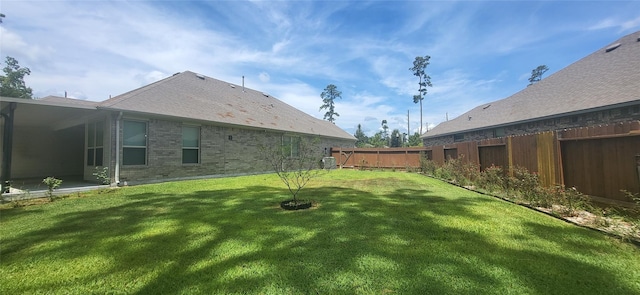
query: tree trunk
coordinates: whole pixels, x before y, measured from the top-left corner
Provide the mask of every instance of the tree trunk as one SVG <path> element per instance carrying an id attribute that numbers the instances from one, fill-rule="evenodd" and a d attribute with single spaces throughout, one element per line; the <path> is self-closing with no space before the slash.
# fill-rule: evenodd
<path id="1" fill-rule="evenodd" d="M 422 98 L 421 96 L 420 103 L 420 125 L 419 132 L 420 130 L 420 135 L 422 135 L 423 119 L 423 113 L 422 102 Z"/>

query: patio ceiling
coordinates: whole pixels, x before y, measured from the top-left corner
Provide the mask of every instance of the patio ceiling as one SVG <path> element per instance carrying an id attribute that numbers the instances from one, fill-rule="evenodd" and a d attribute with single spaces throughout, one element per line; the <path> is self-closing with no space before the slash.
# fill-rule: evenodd
<path id="1" fill-rule="evenodd" d="M 43 101 L 22 99 L 2 98 L 0 105 L 0 109 L 5 110 L 11 102 L 17 102 L 17 108 L 15 109 L 14 126 L 47 128 L 54 131 L 64 129 L 86 123 L 87 118 L 88 119 L 100 113 L 95 107 L 81 105 L 56 105 Z"/>

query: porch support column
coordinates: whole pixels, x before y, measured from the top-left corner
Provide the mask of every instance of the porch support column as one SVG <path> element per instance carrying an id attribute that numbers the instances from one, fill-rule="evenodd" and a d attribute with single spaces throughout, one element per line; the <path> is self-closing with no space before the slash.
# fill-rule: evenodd
<path id="1" fill-rule="evenodd" d="M 14 116 L 14 112 L 17 107 L 17 103 L 11 102 L 0 114 L 4 119 L 3 142 L 3 148 L 2 146 L 3 154 L 2 163 L 1 167 L 2 175 L 0 182 L 0 184 L 2 187 L 3 193 L 9 193 L 10 188 L 11 172 L 12 149 L 13 143 L 13 134 Z"/>

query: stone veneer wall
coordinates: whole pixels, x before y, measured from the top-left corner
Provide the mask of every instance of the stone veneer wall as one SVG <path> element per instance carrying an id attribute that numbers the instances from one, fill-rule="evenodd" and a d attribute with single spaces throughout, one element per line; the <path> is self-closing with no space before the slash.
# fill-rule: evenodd
<path id="1" fill-rule="evenodd" d="M 640 104 L 634 106 L 611 109 L 611 110 L 600 111 L 562 117 L 504 126 L 504 136 L 513 136 L 537 133 L 547 131 L 553 131 L 566 129 L 601 125 L 634 120 L 640 120 Z M 463 132 L 464 139 L 455 141 L 453 135 L 449 135 L 431 138 L 423 138 L 423 146 L 435 146 L 451 144 L 455 142 L 476 141 L 493 138 L 495 138 L 494 133 L 495 128 L 489 128 L 487 129 L 469 132 Z"/>
<path id="2" fill-rule="evenodd" d="M 129 184 L 166 181 L 170 180 L 231 175 L 239 175 L 265 173 L 271 172 L 269 167 L 260 157 L 258 148 L 259 144 L 280 144 L 284 132 L 280 132 L 209 125 L 193 125 L 180 122 L 155 119 L 147 120 L 148 125 L 147 164 L 132 166 L 120 165 L 120 180 L 123 185 L 125 181 Z M 200 164 L 182 164 L 182 129 L 184 125 L 191 126 L 200 126 L 201 130 L 200 145 Z M 317 149 L 329 151 L 331 147 L 341 146 L 346 147 L 353 147 L 355 141 L 327 138 L 321 138 Z"/>

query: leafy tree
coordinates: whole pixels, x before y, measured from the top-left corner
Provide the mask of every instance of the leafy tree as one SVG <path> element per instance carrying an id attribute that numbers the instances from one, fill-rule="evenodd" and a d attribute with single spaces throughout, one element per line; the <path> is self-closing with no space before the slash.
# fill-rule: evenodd
<path id="1" fill-rule="evenodd" d="M 420 138 L 420 133 L 417 132 L 412 135 L 409 136 L 408 141 L 408 145 L 411 146 L 422 146 L 422 141 Z"/>
<path id="2" fill-rule="evenodd" d="M 383 128 L 382 135 L 385 141 L 387 141 L 387 144 L 391 145 L 390 144 L 389 140 L 389 135 L 388 131 L 389 127 L 388 128 L 387 120 L 382 120 L 381 124 L 382 130 Z"/>
<path id="3" fill-rule="evenodd" d="M 361 124 L 358 124 L 357 129 L 354 135 L 354 138 L 355 136 L 357 140 L 356 143 L 356 147 L 362 147 L 366 145 L 368 140 L 368 138 L 364 132 L 362 130 Z"/>
<path id="4" fill-rule="evenodd" d="M 420 103 L 420 127 L 419 131 L 422 135 L 423 117 L 423 111 L 422 102 L 424 97 L 427 93 L 427 87 L 432 87 L 432 84 L 430 80 L 430 76 L 426 72 L 426 68 L 429 64 L 430 56 L 426 55 L 424 57 L 418 56 L 415 59 L 413 63 L 413 67 L 408 69 L 412 71 L 413 75 L 419 77 L 419 84 L 418 95 L 413 95 L 413 103 Z"/>
<path id="5" fill-rule="evenodd" d="M 6 65 L 3 69 L 4 75 L 0 75 L 0 96 L 21 98 L 32 99 L 32 89 L 26 86 L 24 80 L 24 75 L 30 75 L 30 71 L 29 68 L 21 68 L 19 65 L 17 60 L 12 57 L 7 56 L 5 61 Z"/>
<path id="6" fill-rule="evenodd" d="M 341 91 L 339 91 L 335 85 L 329 84 L 324 90 L 321 94 L 321 97 L 323 101 L 323 105 L 321 106 L 319 110 L 328 109 L 324 116 L 324 119 L 328 119 L 328 121 L 334 123 L 335 121 L 335 117 L 338 117 L 339 115 L 335 110 L 334 100 L 337 98 L 341 98 Z"/>
<path id="7" fill-rule="evenodd" d="M 318 139 L 310 140 L 306 138 L 296 137 L 284 137 L 281 144 L 265 143 L 259 144 L 258 149 L 261 157 L 267 162 L 270 167 L 287 187 L 292 197 L 292 202 L 297 206 L 299 201 L 297 197 L 299 193 L 308 183 L 312 179 L 320 175 L 319 163 L 323 155 L 321 150 L 317 148 Z"/>
<path id="8" fill-rule="evenodd" d="M 387 138 L 383 136 L 383 132 L 381 131 L 379 131 L 373 136 L 369 138 L 369 144 L 374 147 L 383 147 L 388 143 Z"/>
<path id="9" fill-rule="evenodd" d="M 538 82 L 542 79 L 542 75 L 547 71 L 549 70 L 547 66 L 545 65 L 541 65 L 536 68 L 532 70 L 531 77 L 528 79 L 530 83 L 528 86 L 532 85 Z"/>
<path id="10" fill-rule="evenodd" d="M 398 129 L 394 129 L 391 134 L 391 142 L 390 147 L 401 147 L 402 145 L 402 139 L 401 137 L 403 136 Z"/>

